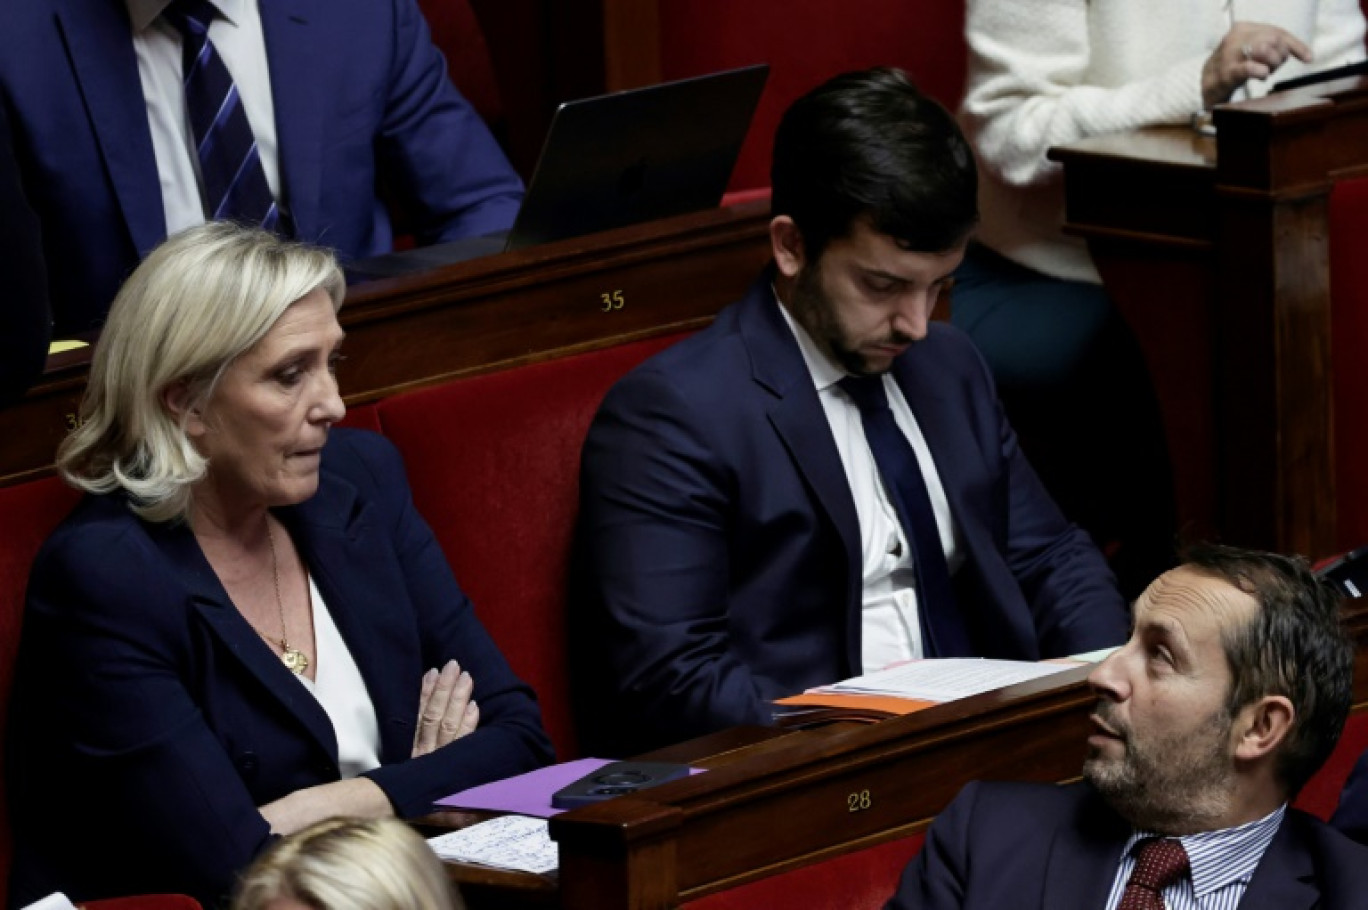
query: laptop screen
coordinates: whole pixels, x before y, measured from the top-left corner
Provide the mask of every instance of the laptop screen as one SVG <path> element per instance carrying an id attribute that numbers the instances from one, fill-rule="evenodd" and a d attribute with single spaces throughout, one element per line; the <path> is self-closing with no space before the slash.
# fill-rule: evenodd
<path id="1" fill-rule="evenodd" d="M 715 207 L 721 200 L 768 74 L 768 65 L 758 65 L 569 102 L 557 109 L 523 203 L 507 241 L 508 250 Z"/>

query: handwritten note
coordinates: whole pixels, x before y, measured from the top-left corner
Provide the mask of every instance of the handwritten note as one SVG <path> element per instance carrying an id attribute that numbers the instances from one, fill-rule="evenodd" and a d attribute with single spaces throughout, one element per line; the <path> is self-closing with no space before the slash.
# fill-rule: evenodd
<path id="1" fill-rule="evenodd" d="M 427 842 L 442 860 L 474 863 L 538 874 L 553 872 L 559 867 L 556 844 L 549 838 L 547 821 L 539 818 L 511 815 L 496 818 L 476 825 L 431 838 Z"/>

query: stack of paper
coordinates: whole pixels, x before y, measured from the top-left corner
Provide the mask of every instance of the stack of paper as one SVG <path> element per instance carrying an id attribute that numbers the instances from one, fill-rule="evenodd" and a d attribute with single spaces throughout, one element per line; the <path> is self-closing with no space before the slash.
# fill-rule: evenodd
<path id="1" fill-rule="evenodd" d="M 1072 669 L 1070 664 L 1042 663 L 991 659 L 952 658 L 913 661 L 833 684 L 808 690 L 817 693 L 835 693 L 899 697 L 939 703 L 963 698 Z"/>
<path id="2" fill-rule="evenodd" d="M 556 844 L 549 838 L 547 820 L 511 814 L 428 839 L 428 843 L 442 860 L 474 863 L 541 874 L 555 871 L 559 865 Z"/>
<path id="3" fill-rule="evenodd" d="M 953 658 L 910 661 L 830 685 L 809 689 L 805 693 L 776 700 L 775 720 L 790 727 L 838 719 L 872 721 L 885 717 L 911 713 L 945 702 L 963 698 L 1072 669 L 1080 664 L 1073 662 L 1030 662 L 990 659 Z"/>

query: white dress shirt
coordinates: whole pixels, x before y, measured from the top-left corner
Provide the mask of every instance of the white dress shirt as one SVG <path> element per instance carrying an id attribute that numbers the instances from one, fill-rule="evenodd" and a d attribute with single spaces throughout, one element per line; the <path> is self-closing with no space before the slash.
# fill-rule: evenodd
<path id="1" fill-rule="evenodd" d="M 159 177 L 168 236 L 207 220 L 199 181 L 199 164 L 189 126 L 183 82 L 182 43 L 178 30 L 159 16 L 171 0 L 126 0 L 133 31 L 133 39 Z M 289 208 L 281 194 L 273 101 L 261 19 L 256 0 L 210 0 L 220 13 L 210 25 L 209 37 L 236 85 L 248 122 L 257 141 L 258 153 L 269 188 L 283 209 Z"/>
<path id="2" fill-rule="evenodd" d="M 776 296 L 776 303 L 796 338 L 824 410 L 845 471 L 859 521 L 862 583 L 861 653 L 863 672 L 872 672 L 894 662 L 923 657 L 923 650 L 912 548 L 885 489 L 866 438 L 859 408 L 838 384 L 848 373 L 829 360 L 816 346 L 809 334 L 794 320 Z M 913 448 L 925 482 L 949 568 L 952 574 L 962 562 L 949 504 L 925 438 L 899 386 L 889 372 L 882 380 L 895 421 Z"/>
<path id="3" fill-rule="evenodd" d="M 340 776 L 344 779 L 352 778 L 379 766 L 380 741 L 378 723 L 374 706 L 356 663 L 334 622 L 323 598 L 310 575 L 309 586 L 313 614 L 315 643 L 315 680 L 302 675 L 296 677 L 314 696 L 330 718 L 337 739 Z M 414 710 L 416 718 L 418 706 L 415 697 Z"/>

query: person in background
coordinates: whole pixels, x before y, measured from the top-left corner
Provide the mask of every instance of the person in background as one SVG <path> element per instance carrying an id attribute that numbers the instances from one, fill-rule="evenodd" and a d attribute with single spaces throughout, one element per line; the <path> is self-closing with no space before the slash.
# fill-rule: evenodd
<path id="1" fill-rule="evenodd" d="M 1362 908 L 1368 891 L 1368 851 L 1317 819 L 1287 805 L 1336 747 L 1352 699 L 1354 648 L 1340 622 L 1338 594 L 1319 580 L 1303 559 L 1211 545 L 1191 550 L 1181 566 L 1160 576 L 1135 603 L 1133 632 L 1128 642 L 1095 669 L 1088 679 L 1097 695 L 1082 782 L 1064 786 L 1040 783 L 972 782 L 932 824 L 924 848 L 906 870 L 889 910 L 969 910 L 973 908 L 1143 910 L 1198 908 Z"/>
<path id="2" fill-rule="evenodd" d="M 796 101 L 780 121 L 773 152 L 772 262 L 740 302 L 722 311 L 710 327 L 647 361 L 612 387 L 591 425 L 583 450 L 573 630 L 586 735 L 622 754 L 736 725 L 772 721 L 771 700 L 911 658 L 979 656 L 1032 660 L 1114 646 L 1125 638 L 1126 608 L 1105 562 L 1086 534 L 1063 518 L 1020 451 L 981 358 L 961 332 L 930 319 L 977 221 L 973 157 L 951 115 L 895 69 L 875 69 L 839 75 Z"/>
<path id="3" fill-rule="evenodd" d="M 65 480 L 88 494 L 42 546 L 31 571 L 10 708 L 7 791 L 16 841 L 9 899 L 15 907 L 58 889 L 77 901 L 132 893 L 185 892 L 212 906 L 229 895 L 233 879 L 271 840 L 335 815 L 412 817 L 453 791 L 537 768 L 553 758 L 533 693 L 512 672 L 457 584 L 435 538 L 412 503 L 399 454 L 378 434 L 334 427 L 345 413 L 334 375 L 344 336 L 336 317 L 344 282 L 332 253 L 229 222 L 211 222 L 173 236 L 150 255 L 121 290 L 96 348 L 78 427 L 61 443 L 56 464 Z M 74 818 L 97 850 L 72 849 Z"/>
<path id="4" fill-rule="evenodd" d="M 0 268 L 6 287 L 0 298 L 0 408 L 18 399 L 41 374 L 47 355 L 50 340 L 51 320 L 47 296 L 47 279 L 42 263 L 37 220 L 25 197 L 4 105 L 0 105 L 0 255 L 3 259 Z"/>
<path id="5" fill-rule="evenodd" d="M 232 910 L 464 910 L 464 904 L 429 845 L 405 823 L 392 819 L 336 818 L 322 821 L 285 838 L 259 857 L 243 875 L 232 903 Z"/>
<path id="6" fill-rule="evenodd" d="M 956 277 L 951 318 L 983 351 L 1026 453 L 1066 515 L 1086 528 L 1108 553 L 1129 599 L 1172 563 L 1175 528 L 1172 475 L 1162 420 L 1144 359 L 1132 333 L 1108 297 L 1082 238 L 1064 235 L 1062 166 L 1047 159 L 1048 149 L 1094 135 L 1155 125 L 1188 124 L 1218 103 L 1264 94 L 1275 81 L 1364 58 L 1365 23 L 1356 0 L 971 0 L 966 7 L 968 78 L 960 118 L 981 167 L 982 225 Z M 1155 289 L 1154 306 L 1163 306 L 1162 289 Z"/>
<path id="7" fill-rule="evenodd" d="M 120 285 L 142 257 L 168 235 L 210 219 L 225 218 L 260 224 L 286 236 L 329 246 L 345 261 L 390 252 L 394 233 L 387 200 L 402 211 L 420 245 L 508 229 L 522 199 L 523 185 L 479 116 L 452 85 L 416 0 L 72 0 L 58 4 L 0 3 L 0 103 L 7 107 L 19 150 L 28 198 L 39 217 L 57 336 L 98 330 Z"/>

